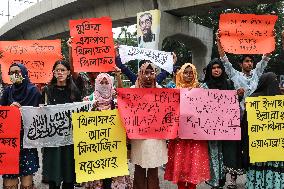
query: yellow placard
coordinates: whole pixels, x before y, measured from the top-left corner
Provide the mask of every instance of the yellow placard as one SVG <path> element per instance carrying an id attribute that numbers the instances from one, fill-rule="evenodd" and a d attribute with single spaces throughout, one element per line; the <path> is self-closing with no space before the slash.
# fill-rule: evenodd
<path id="1" fill-rule="evenodd" d="M 248 115 L 248 124 L 249 146 L 250 163 L 273 161 L 284 161 L 284 98 L 283 94 L 278 96 L 270 96 L 250 97 L 246 98 L 246 108 Z"/>
<path id="2" fill-rule="evenodd" d="M 126 133 L 122 125 L 119 117 L 118 110 L 107 110 L 103 111 L 83 112 L 73 114 L 72 117 L 73 128 L 74 150 L 75 163 L 76 181 L 79 183 L 120 176 L 129 175 L 127 160 Z"/>

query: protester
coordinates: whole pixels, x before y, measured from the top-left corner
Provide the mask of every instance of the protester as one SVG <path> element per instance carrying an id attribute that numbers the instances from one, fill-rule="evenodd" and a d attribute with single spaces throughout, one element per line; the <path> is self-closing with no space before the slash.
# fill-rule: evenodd
<path id="1" fill-rule="evenodd" d="M 248 128 L 247 115 L 245 112 L 244 118 L 242 122 L 243 138 L 245 148 L 244 149 L 246 155 L 247 171 L 246 176 L 247 180 L 246 184 L 246 188 L 251 189 L 280 189 L 284 188 L 284 161 L 279 162 L 277 161 L 272 162 L 268 162 L 249 164 L 249 149 Z M 252 97 L 265 96 L 269 96 L 280 95 L 279 83 L 274 73 L 269 72 L 264 74 L 260 77 L 258 86 L 254 93 L 251 95 Z"/>
<path id="2" fill-rule="evenodd" d="M 241 119 L 245 108 L 244 106 L 245 98 L 249 96 L 256 90 L 258 83 L 259 79 L 267 66 L 268 62 L 270 59 L 270 53 L 264 54 L 261 61 L 257 63 L 255 69 L 253 69 L 254 63 L 254 59 L 252 55 L 243 55 L 240 60 L 240 66 L 242 70 L 242 72 L 240 72 L 234 69 L 232 65 L 229 61 L 225 53 L 220 40 L 220 35 L 218 32 L 216 36 L 217 41 L 217 45 L 219 53 L 220 56 L 225 68 L 225 70 L 230 80 L 232 80 L 236 89 L 238 90 L 239 94 L 239 96 L 243 95 L 242 101 L 240 102 L 241 112 Z M 231 175 L 231 182 L 230 180 L 232 187 L 236 182 L 237 176 L 238 175 L 235 174 Z"/>
<path id="3" fill-rule="evenodd" d="M 206 183 L 215 188 L 220 188 L 224 187 L 226 179 L 226 171 L 233 175 L 234 179 L 238 174 L 244 173 L 240 170 L 242 169 L 240 157 L 237 155 L 240 150 L 240 141 L 209 141 L 210 166 L 211 176 L 211 180 Z M 227 79 L 227 77 L 223 63 L 219 59 L 215 58 L 215 59 L 211 60 L 206 69 L 205 75 L 204 82 L 201 87 L 207 89 L 232 90 L 234 90 L 234 86 L 231 80 Z M 229 183 L 227 188 L 231 189 L 236 187 L 236 183 Z M 243 95 L 239 91 L 238 94 Z M 243 99 L 239 98 L 240 102 Z M 235 179 L 231 180 L 235 181 Z"/>
<path id="4" fill-rule="evenodd" d="M 44 179 L 48 181 L 49 185 L 49 189 L 59 189 L 62 181 L 62 189 L 73 189 L 75 180 L 75 172 L 74 153 L 74 149 L 73 145 L 66 145 L 68 146 L 54 147 L 47 147 L 43 149 L 43 175 Z M 76 102 L 77 101 L 81 101 L 81 95 L 78 89 L 74 83 L 71 74 L 70 65 L 67 61 L 59 60 L 55 62 L 52 70 L 53 72 L 53 77 L 49 85 L 44 89 L 43 94 L 43 101 L 45 104 L 52 105 L 68 103 Z"/>
<path id="5" fill-rule="evenodd" d="M 165 175 L 165 179 L 177 184 L 179 189 L 196 189 L 197 184 L 210 179 L 209 155 L 208 154 L 208 145 L 207 141 L 190 140 L 180 139 L 176 139 L 174 140 L 170 140 L 168 147 L 169 148 L 168 155 L 168 162 L 166 166 Z M 195 66 L 189 63 L 185 63 L 181 68 L 177 74 L 176 79 L 176 88 L 186 88 L 190 89 L 199 87 L 198 78 Z"/>
<path id="6" fill-rule="evenodd" d="M 116 65 L 120 70 L 121 68 L 122 73 L 123 73 L 128 77 L 132 84 L 136 84 L 135 83 L 137 79 L 136 73 L 135 75 L 125 64 L 122 64 L 121 59 L 118 53 L 118 51 L 116 55 L 116 59 L 115 61 Z M 169 74 L 168 72 L 162 69 L 161 68 L 161 72 L 157 75 L 156 80 L 156 82 L 160 85 L 162 85 L 162 82 L 166 79 Z M 175 65 L 177 61 L 177 57 L 175 53 L 174 52 L 172 53 L 173 57 L 173 65 Z M 175 67 L 174 68 L 175 70 Z"/>
<path id="7" fill-rule="evenodd" d="M 218 32 L 216 37 L 217 41 L 217 45 L 219 53 L 220 56 L 225 68 L 225 70 L 229 78 L 233 81 L 236 90 L 237 89 L 241 89 L 238 91 L 244 93 L 243 98 L 240 104 L 241 106 L 242 111 L 244 110 L 244 106 L 245 98 L 249 96 L 256 90 L 258 83 L 259 79 L 263 73 L 266 67 L 269 60 L 270 53 L 268 53 L 263 56 L 261 61 L 256 64 L 256 68 L 254 69 L 253 70 L 254 63 L 254 59 L 252 55 L 243 55 L 240 60 L 240 64 L 242 71 L 243 72 L 240 72 L 234 69 L 232 65 L 229 61 L 225 53 L 220 40 L 220 35 Z"/>
<path id="8" fill-rule="evenodd" d="M 94 101 L 93 110 L 95 111 L 108 110 L 115 109 L 115 104 L 114 99 L 115 93 L 113 81 L 110 75 L 106 73 L 101 73 L 96 77 L 95 82 L 95 88 L 94 92 L 90 95 L 90 100 Z M 130 189 L 132 188 L 132 184 L 129 176 L 120 176 L 122 177 L 117 177 L 112 179 L 110 178 L 86 183 L 85 186 L 86 189 L 119 189 L 121 188 L 126 189 Z M 121 75 L 121 71 L 116 66 L 116 77 L 118 84 L 118 88 L 122 88 L 122 83 L 120 73 Z"/>
<path id="9" fill-rule="evenodd" d="M 19 63 L 13 63 L 9 69 L 9 74 L 12 85 L 8 86 L 4 91 L 0 101 L 0 106 L 15 106 L 19 108 L 22 106 L 38 106 L 41 101 L 41 95 L 35 85 L 30 82 L 28 75 L 28 71 L 25 66 Z M 39 162 L 37 149 L 24 149 L 22 145 L 23 135 L 23 127 L 21 130 L 21 137 L 20 156 L 19 169 L 20 171 L 18 175 L 3 175 L 3 189 L 17 189 L 19 181 L 18 179 L 20 176 L 21 186 L 20 184 L 21 189 L 34 189 L 33 182 L 33 174 L 37 172 L 39 167 Z"/>
<path id="10" fill-rule="evenodd" d="M 158 168 L 167 162 L 167 148 L 165 140 L 147 139 L 143 140 L 133 139 L 131 141 L 131 162 L 135 164 L 134 179 L 134 189 L 160 189 L 159 183 L 158 172 Z M 152 63 L 148 61 L 143 61 L 143 64 L 141 65 L 135 85 L 130 88 L 161 88 L 161 86 L 157 85 L 156 80 L 156 69 Z"/>

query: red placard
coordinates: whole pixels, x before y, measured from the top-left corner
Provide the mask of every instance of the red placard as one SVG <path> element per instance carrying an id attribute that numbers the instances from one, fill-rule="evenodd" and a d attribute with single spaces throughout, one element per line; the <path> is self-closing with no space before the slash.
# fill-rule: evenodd
<path id="1" fill-rule="evenodd" d="M 278 17 L 274 15 L 265 15 L 243 14 L 230 13 L 228 14 L 221 14 L 220 17 L 219 26 L 221 37 L 221 43 L 225 51 L 229 53 L 240 54 L 263 54 L 272 52 L 275 48 L 275 41 L 273 31 L 276 22 Z"/>
<path id="2" fill-rule="evenodd" d="M 23 40 L 21 41 L 0 41 L 0 52 L 2 52 L 2 56 L 0 60 L 2 75 L 4 83 L 11 83 L 8 74 L 10 65 L 15 62 L 19 62 L 23 64 L 27 67 L 29 73 L 29 77 L 32 83 L 47 83 L 51 81 L 52 75 L 52 68 L 56 60 L 62 59 L 61 52 L 61 40 Z"/>
<path id="3" fill-rule="evenodd" d="M 150 89 L 142 88 L 130 88 L 126 89 L 118 89 L 118 107 L 120 115 L 129 139 L 173 139 L 177 137 L 177 135 L 179 124 L 179 111 L 180 93 L 178 89 L 172 89 L 148 88 Z"/>
<path id="4" fill-rule="evenodd" d="M 20 137 L 21 119 L 21 115 L 19 109 L 19 108 L 11 106 L 0 106 L 0 174 L 19 174 L 19 165 L 20 143 Z"/>
<path id="5" fill-rule="evenodd" d="M 70 20 L 70 34 L 73 38 L 72 49 L 73 60 L 74 70 L 77 72 L 106 72 L 114 70 L 115 62 L 115 56 L 113 36 L 112 29 L 112 22 L 110 17 L 104 17 L 100 18 L 94 18 L 78 20 Z"/>

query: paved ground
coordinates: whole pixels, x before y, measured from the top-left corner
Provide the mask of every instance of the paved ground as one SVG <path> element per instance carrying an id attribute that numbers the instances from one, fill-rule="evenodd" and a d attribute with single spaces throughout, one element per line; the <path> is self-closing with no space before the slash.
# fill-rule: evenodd
<path id="1" fill-rule="evenodd" d="M 173 183 L 164 180 L 163 178 L 164 172 L 162 168 L 159 169 L 160 187 L 162 189 L 177 189 L 177 186 L 172 184 Z M 40 169 L 36 175 L 34 179 L 35 179 L 35 184 L 37 189 L 48 189 L 48 186 L 42 183 L 41 182 L 41 174 L 39 174 L 43 171 Z M 244 187 L 245 181 L 244 176 L 237 178 L 238 189 L 245 189 L 245 185 Z M 199 185 L 197 189 L 210 189 L 210 187 L 204 183 L 203 183 Z M 133 176 L 134 166 L 131 164 L 129 165 L 130 171 L 130 173 L 133 178 Z M 0 185 L 2 189 L 2 178 L 0 178 Z M 40 157 L 40 161 L 41 163 L 41 159 Z M 228 177 L 229 179 L 229 175 L 227 175 Z M 80 189 L 82 188 L 78 188 L 76 189 Z"/>

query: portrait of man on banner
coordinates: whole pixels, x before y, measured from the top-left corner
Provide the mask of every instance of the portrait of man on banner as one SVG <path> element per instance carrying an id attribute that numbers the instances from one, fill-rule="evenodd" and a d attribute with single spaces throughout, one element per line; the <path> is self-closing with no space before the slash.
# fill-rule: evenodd
<path id="1" fill-rule="evenodd" d="M 138 41 L 138 47 L 143 48 L 156 49 L 157 51 L 158 47 L 159 40 L 160 24 L 160 19 L 161 15 L 159 10 L 150 10 L 152 11 L 142 12 L 137 14 L 137 25 L 138 27 L 137 31 Z"/>

